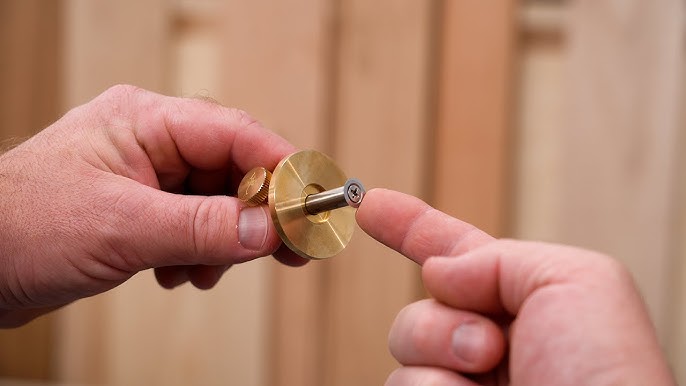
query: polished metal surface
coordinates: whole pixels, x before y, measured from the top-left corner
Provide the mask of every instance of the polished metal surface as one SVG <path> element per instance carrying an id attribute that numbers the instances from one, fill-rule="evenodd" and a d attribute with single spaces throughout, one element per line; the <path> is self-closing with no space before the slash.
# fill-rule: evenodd
<path id="1" fill-rule="evenodd" d="M 307 196 L 305 200 L 305 209 L 307 213 L 313 215 L 347 206 L 348 206 L 345 196 L 344 187 L 341 187 Z"/>
<path id="2" fill-rule="evenodd" d="M 366 192 L 365 188 L 359 180 L 353 178 L 347 180 L 343 188 L 345 193 L 344 198 L 348 205 L 354 208 L 358 208 L 362 201 Z"/>
<path id="3" fill-rule="evenodd" d="M 256 206 L 264 202 L 268 197 L 269 187 L 272 174 L 268 170 L 263 167 L 256 167 L 249 171 L 244 177 L 239 185 L 237 194 L 239 199 L 251 206 Z"/>
<path id="4" fill-rule="evenodd" d="M 360 181 L 356 179 L 348 179 L 344 186 L 307 196 L 305 200 L 305 208 L 306 212 L 313 215 L 324 212 L 348 206 L 355 208 L 359 207 L 365 192 L 364 188 Z"/>
<path id="5" fill-rule="evenodd" d="M 342 170 L 327 156 L 312 149 L 295 153 L 283 159 L 274 170 L 269 188 L 269 196 L 268 201 L 273 222 L 283 242 L 292 250 L 301 256 L 312 259 L 324 259 L 338 254 L 346 247 L 352 236 L 355 226 L 354 209 L 346 205 L 346 177 Z M 347 195 L 349 200 L 352 192 L 356 200 L 361 200 L 361 194 L 356 196 L 354 187 Z"/>

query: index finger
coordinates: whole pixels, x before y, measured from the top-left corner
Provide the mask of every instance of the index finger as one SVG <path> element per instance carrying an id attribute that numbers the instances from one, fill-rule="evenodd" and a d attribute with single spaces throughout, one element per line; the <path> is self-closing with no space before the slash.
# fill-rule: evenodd
<path id="1" fill-rule="evenodd" d="M 389 247 L 397 251 L 421 265 L 431 256 L 447 256 L 461 254 L 494 240 L 494 238 L 472 225 L 452 217 L 433 208 L 418 198 L 402 193 L 384 189 L 371 189 L 366 195 L 356 214 L 357 221 L 360 227 L 371 236 Z"/>
<path id="2" fill-rule="evenodd" d="M 104 106 L 105 116 L 123 117 L 132 128 L 138 145 L 142 147 L 158 175 L 172 175 L 185 174 L 187 167 L 207 171 L 223 170 L 235 166 L 240 172 L 244 173 L 256 166 L 262 166 L 272 170 L 280 160 L 295 150 L 289 142 L 272 132 L 262 127 L 260 123 L 241 110 L 230 108 L 205 100 L 171 97 L 165 96 L 132 86 L 121 85 L 110 88 L 94 101 L 96 106 Z M 110 115 L 112 109 L 117 109 Z"/>

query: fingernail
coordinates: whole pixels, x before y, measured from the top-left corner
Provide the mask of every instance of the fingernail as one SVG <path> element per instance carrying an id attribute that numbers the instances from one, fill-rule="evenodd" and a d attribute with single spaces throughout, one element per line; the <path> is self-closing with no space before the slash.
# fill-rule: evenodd
<path id="1" fill-rule="evenodd" d="M 459 325 L 454 331 L 452 335 L 452 349 L 454 354 L 459 358 L 468 363 L 473 363 L 477 360 L 479 353 L 483 348 L 485 337 L 485 333 L 483 325 L 474 321 L 466 321 Z"/>
<path id="2" fill-rule="evenodd" d="M 244 248 L 257 251 L 262 249 L 266 240 L 268 231 L 268 223 L 269 219 L 264 207 L 247 207 L 242 209 L 239 215 L 238 228 L 238 236 L 239 242 Z"/>

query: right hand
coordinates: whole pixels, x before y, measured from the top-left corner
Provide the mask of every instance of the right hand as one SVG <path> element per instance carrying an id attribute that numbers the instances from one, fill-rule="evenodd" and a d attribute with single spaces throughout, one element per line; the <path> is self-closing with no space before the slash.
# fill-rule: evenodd
<path id="1" fill-rule="evenodd" d="M 389 343 L 391 352 L 403 366 L 390 375 L 387 385 L 466 385 L 485 384 L 542 385 L 670 385 L 674 383 L 641 298 L 628 271 L 615 260 L 595 252 L 565 246 L 510 240 L 497 240 L 472 226 L 436 210 L 416 198 L 390 191 L 377 189 L 368 192 L 357 213 L 358 224 L 370 235 L 422 265 L 423 282 L 434 299 L 420 301 L 408 306 L 400 312 L 390 332 Z"/>

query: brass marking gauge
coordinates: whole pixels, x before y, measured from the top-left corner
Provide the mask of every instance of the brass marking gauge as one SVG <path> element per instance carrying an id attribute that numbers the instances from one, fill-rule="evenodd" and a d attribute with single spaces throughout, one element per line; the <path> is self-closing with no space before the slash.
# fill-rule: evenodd
<path id="1" fill-rule="evenodd" d="M 347 179 L 343 172 L 332 159 L 320 152 L 311 149 L 290 154 L 279 163 L 272 173 L 262 167 L 253 168 L 245 176 L 238 187 L 238 197 L 249 205 L 256 206 L 268 201 L 272 220 L 281 239 L 288 247 L 302 257 L 313 259 L 325 259 L 340 253 L 348 244 L 355 228 L 355 210 L 361 203 L 365 193 L 362 183 L 356 179 Z"/>

